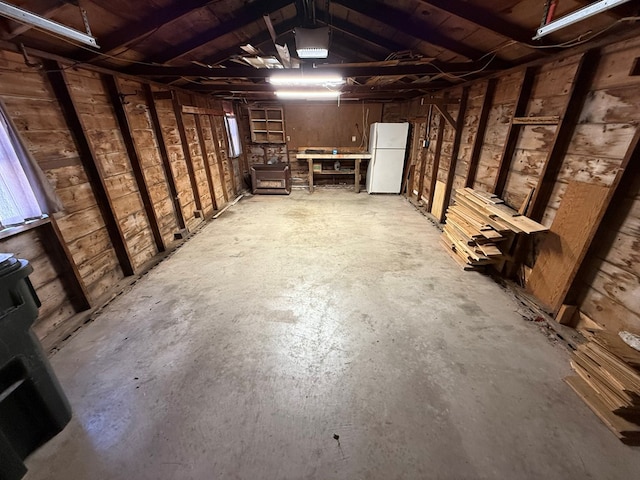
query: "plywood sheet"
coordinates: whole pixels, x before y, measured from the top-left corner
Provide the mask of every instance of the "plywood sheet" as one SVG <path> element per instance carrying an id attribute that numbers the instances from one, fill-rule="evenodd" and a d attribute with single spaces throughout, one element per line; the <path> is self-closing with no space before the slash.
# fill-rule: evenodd
<path id="1" fill-rule="evenodd" d="M 600 222 L 603 212 L 607 205 L 609 197 L 609 188 L 600 185 L 577 182 L 570 182 L 547 236 L 542 244 L 527 287 L 529 291 L 548 307 L 555 311 L 560 307 L 583 259 Z"/>
<path id="2" fill-rule="evenodd" d="M 441 222 L 443 220 L 444 212 L 446 208 L 444 204 L 446 187 L 445 183 L 440 181 L 436 181 L 434 192 L 433 204 L 431 209 L 431 213 Z"/>

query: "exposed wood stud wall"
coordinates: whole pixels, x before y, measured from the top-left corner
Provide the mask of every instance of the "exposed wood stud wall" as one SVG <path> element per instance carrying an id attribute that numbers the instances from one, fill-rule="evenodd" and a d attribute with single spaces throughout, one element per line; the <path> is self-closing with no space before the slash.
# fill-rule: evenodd
<path id="1" fill-rule="evenodd" d="M 204 168 L 205 170 L 210 196 L 212 200 L 212 205 L 214 210 L 218 210 L 213 180 L 210 167 L 208 161 L 209 155 L 204 136 L 203 131 L 203 127 L 201 119 L 201 115 L 194 115 L 194 119 L 196 126 L 196 130 L 201 151 L 203 156 L 203 160 L 205 164 Z"/>
<path id="2" fill-rule="evenodd" d="M 229 196 L 227 186 L 225 173 L 224 162 L 219 142 L 219 137 L 217 132 L 217 128 L 214 115 L 208 115 L 212 136 L 211 140 L 214 146 L 217 168 L 220 181 L 222 185 L 222 189 L 225 203 L 229 201 Z"/>
<path id="3" fill-rule="evenodd" d="M 498 172 L 492 192 L 500 197 L 504 194 L 504 189 L 511 164 L 516 147 L 520 125 L 514 124 L 512 117 L 498 167 Z M 521 83 L 516 103 L 514 109 L 513 117 L 520 117 L 525 115 L 527 106 L 530 98 L 537 67 L 526 67 L 523 79 Z"/>
<path id="4" fill-rule="evenodd" d="M 443 214 L 450 202 L 451 195 L 458 159 L 458 155 L 462 138 L 464 124 L 468 98 L 469 94 L 469 87 L 464 87 L 462 92 L 456 123 L 456 129 L 454 137 L 449 168 L 447 176 L 443 202 Z M 445 219 L 443 217 L 437 219 L 441 222 Z"/>
<path id="5" fill-rule="evenodd" d="M 186 227 L 175 179 L 171 168 L 171 164 L 168 152 L 163 137 L 162 130 L 157 109 L 155 103 L 154 95 L 150 85 L 144 83 L 143 87 L 155 137 L 156 137 L 163 168 L 165 178 L 168 186 L 173 207 L 173 212 L 175 216 L 179 229 L 185 229 Z"/>
<path id="6" fill-rule="evenodd" d="M 190 180 L 195 202 L 195 207 L 197 211 L 203 211 L 203 205 L 202 203 L 201 194 L 195 172 L 194 161 L 187 136 L 185 127 L 185 123 L 182 111 L 182 107 L 177 94 L 172 91 L 172 102 L 174 114 L 176 119 L 178 132 L 180 137 L 181 144 L 189 179 Z"/>
<path id="7" fill-rule="evenodd" d="M 43 303 L 33 329 L 47 349 L 55 346 L 85 321 L 93 308 L 100 305 L 127 282 L 126 276 L 144 272 L 162 257 L 161 252 L 177 247 L 174 234 L 186 226 L 180 201 L 184 198 L 191 228 L 202 222 L 194 216 L 194 193 L 186 172 L 183 153 L 171 100 L 153 100 L 153 87 L 140 80 L 70 66 L 50 60 L 43 62 L 45 68 L 40 70 L 25 65 L 22 56 L 14 52 L 0 51 L 3 68 L 0 74 L 0 95 L 26 144 L 62 200 L 65 209 L 46 220 L 0 234 L 1 248 L 30 261 L 34 268 L 31 279 Z M 186 122 L 187 138 L 195 160 L 199 188 L 203 186 L 203 206 L 212 213 L 214 200 L 208 187 L 207 165 L 217 187 L 218 207 L 222 208 L 229 197 L 227 182 L 218 178 L 214 144 L 209 115 L 204 115 L 199 127 L 191 114 Z M 194 94 L 196 104 L 208 106 L 210 99 Z M 207 162 L 199 141 L 200 134 L 209 153 Z M 240 171 L 234 159 L 226 169 Z M 122 103 L 118 93 L 127 95 Z"/>
<path id="8" fill-rule="evenodd" d="M 89 294 L 82 281 L 82 278 L 69 249 L 65 242 L 57 223 L 56 219 L 52 217 L 42 230 L 42 236 L 48 240 L 43 243 L 53 259 L 54 258 L 59 269 L 58 274 L 65 284 L 66 288 L 69 293 L 70 299 L 74 307 L 77 312 L 90 308 Z"/>
<path id="9" fill-rule="evenodd" d="M 226 203 L 224 195 L 226 191 L 224 181 L 224 177 L 220 175 L 220 171 L 218 168 L 219 158 L 216 153 L 215 142 L 215 132 L 213 131 L 212 122 L 213 112 L 217 115 L 222 114 L 218 110 L 209 108 L 208 99 L 200 97 L 193 96 L 195 104 L 202 113 L 199 115 L 195 115 L 196 123 L 198 130 L 198 137 L 202 139 L 202 144 L 200 148 L 203 155 L 203 165 L 207 179 L 210 183 L 213 191 L 213 196 L 212 208 L 217 209 Z M 211 188 L 208 193 L 211 195 Z M 198 121 L 200 126 L 198 127 Z"/>
<path id="10" fill-rule="evenodd" d="M 154 240 L 158 252 L 162 252 L 166 249 L 159 226 L 158 218 L 154 209 L 146 179 L 145 179 L 138 149 L 132 134 L 132 129 L 129 122 L 123 103 L 125 97 L 120 97 L 121 94 L 116 77 L 108 75 L 103 75 L 103 80 L 116 116 L 131 164 L 135 179 L 137 184 Z"/>
<path id="11" fill-rule="evenodd" d="M 464 187 L 472 187 L 475 182 L 478 164 L 480 158 L 482 145 L 484 140 L 490 112 L 494 97 L 497 81 L 493 78 L 488 80 L 484 94 L 484 98 L 480 115 L 478 121 L 478 125 L 473 145 L 468 168 L 464 183 Z"/>
<path id="12" fill-rule="evenodd" d="M 524 69 L 509 71 L 489 78 L 496 85 L 492 96 L 487 80 L 471 82 L 463 137 L 454 186 L 467 185 L 490 192 L 496 185 L 507 203 L 518 210 L 534 188 L 538 196 L 528 207 L 552 232 L 533 242 L 519 242 L 508 271 L 520 275 L 519 265 L 523 263 L 533 268 L 527 278 L 531 283 L 535 271 L 538 279 L 530 286 L 541 285 L 543 289 L 538 291 L 553 312 L 562 301 L 576 301 L 579 311 L 613 332 L 623 328 L 640 334 L 640 274 L 638 257 L 640 230 L 640 182 L 637 178 L 637 169 L 630 168 L 638 158 L 640 78 L 629 74 L 640 51 L 640 38 L 631 38 L 572 55 L 563 55 L 535 65 L 527 76 Z M 425 186 L 445 179 L 452 128 L 441 121 L 434 128 L 438 137 L 444 134 L 443 147 L 436 150 L 434 157 L 442 150 L 440 165 L 435 170 L 427 160 Z M 419 101 L 411 101 L 407 109 L 409 116 L 421 111 Z M 454 98 L 459 94 L 460 86 L 440 93 Z M 412 152 L 415 165 L 419 165 L 420 151 Z M 480 104 L 476 101 L 481 90 L 488 93 Z M 548 279 L 555 279 L 553 287 L 545 290 Z M 599 236 L 605 236 L 605 242 L 597 242 Z M 475 177 L 473 171 L 477 156 Z"/>
<path id="13" fill-rule="evenodd" d="M 62 109 L 84 166 L 89 176 L 90 184 L 106 226 L 112 243 L 117 255 L 122 270 L 125 275 L 134 275 L 134 267 L 120 226 L 114 213 L 114 207 L 108 194 L 106 184 L 98 166 L 95 153 L 85 134 L 85 129 L 75 104 L 68 89 L 64 74 L 63 66 L 56 62 L 47 60 L 43 64 L 55 95 Z"/>
<path id="14" fill-rule="evenodd" d="M 552 145 L 546 159 L 526 215 L 537 221 L 541 220 L 553 191 L 554 184 L 562 166 L 563 161 L 573 137 L 573 134 L 591 87 L 593 79 L 598 68 L 599 54 L 598 50 L 591 50 L 582 55 L 574 77 L 564 113 L 556 130 Z"/>

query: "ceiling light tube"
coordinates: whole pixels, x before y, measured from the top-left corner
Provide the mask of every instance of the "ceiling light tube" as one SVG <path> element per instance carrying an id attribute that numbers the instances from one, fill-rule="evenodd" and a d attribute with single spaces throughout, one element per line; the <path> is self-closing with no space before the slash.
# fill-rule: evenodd
<path id="1" fill-rule="evenodd" d="M 601 0 L 573 12 L 547 24 L 537 30 L 537 35 L 532 39 L 536 40 L 561 29 L 600 13 L 628 2 L 629 0 Z"/>
<path id="2" fill-rule="evenodd" d="M 278 98 L 285 99 L 303 99 L 307 100 L 330 99 L 334 99 L 339 97 L 341 93 L 340 91 L 326 90 L 277 90 L 275 93 Z"/>
<path id="3" fill-rule="evenodd" d="M 345 83 L 344 79 L 338 75 L 310 75 L 306 76 L 298 75 L 273 75 L 269 78 L 269 82 L 273 85 L 282 86 L 321 86 L 330 85 L 334 86 L 341 85 Z"/>
<path id="4" fill-rule="evenodd" d="M 63 38 L 89 45 L 94 47 L 99 48 L 95 38 L 89 35 L 59 23 L 33 13 L 0 0 L 0 15 L 44 31 Z"/>

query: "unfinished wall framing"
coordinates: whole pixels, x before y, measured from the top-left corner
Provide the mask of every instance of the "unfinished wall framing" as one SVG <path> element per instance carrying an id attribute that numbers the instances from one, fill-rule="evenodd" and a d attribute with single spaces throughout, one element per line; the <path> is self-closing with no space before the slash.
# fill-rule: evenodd
<path id="1" fill-rule="evenodd" d="M 142 273 L 180 243 L 174 235 L 184 236 L 186 226 L 191 232 L 240 192 L 246 167 L 242 159 L 229 159 L 226 154 L 227 145 L 221 108 L 206 97 L 149 85 L 143 81 L 42 59 L 42 69 L 27 66 L 21 54 L 0 50 L 0 96 L 26 144 L 62 200 L 65 208 L 51 218 L 23 227 L 3 231 L 0 240 L 1 249 L 29 260 L 35 268 L 31 278 L 43 303 L 34 329 L 46 348 L 51 348 L 73 331 L 93 308 L 101 305 L 129 276 Z M 207 114 L 182 113 L 182 105 L 194 105 L 209 109 Z M 195 184 L 190 183 L 186 161 L 193 169 Z M 170 99 L 153 99 L 160 91 L 167 93 Z"/>
<path id="2" fill-rule="evenodd" d="M 455 135 L 451 122 L 442 120 L 440 114 L 432 116 L 429 147 L 425 151 L 420 141 L 413 142 L 411 162 L 416 172 L 411 196 L 423 203 L 428 211 L 439 213 L 437 201 L 449 205 L 450 195 L 445 187 L 440 198 L 430 190 L 451 180 L 450 165 L 454 164 L 453 189 L 468 186 L 500 195 L 511 206 L 518 210 L 527 199 L 526 214 L 552 228 L 548 235 L 535 243 L 519 242 L 512 250 L 512 273 L 526 272 L 524 283 L 551 313 L 557 312 L 563 302 L 576 302 L 581 315 L 586 315 L 603 327 L 615 331 L 626 329 L 640 334 L 640 276 L 637 270 L 638 230 L 638 182 L 634 178 L 638 157 L 640 77 L 632 75 L 633 63 L 640 54 L 640 39 L 635 38 L 516 69 L 441 92 L 442 96 L 460 97 L 463 87 L 469 91 L 463 120 L 457 122 L 462 128 L 457 156 L 452 163 Z M 424 100 L 414 100 L 407 108 L 416 130 L 424 131 L 427 108 Z M 579 229 L 564 225 L 569 217 L 581 224 Z M 456 119 L 460 108 L 447 108 L 449 115 Z"/>

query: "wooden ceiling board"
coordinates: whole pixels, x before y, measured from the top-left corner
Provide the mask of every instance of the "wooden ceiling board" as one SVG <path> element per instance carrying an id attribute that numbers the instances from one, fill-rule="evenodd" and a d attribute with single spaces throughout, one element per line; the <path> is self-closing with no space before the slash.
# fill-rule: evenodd
<path id="1" fill-rule="evenodd" d="M 256 21 L 243 29 L 220 36 L 210 42 L 206 43 L 172 63 L 179 64 L 185 61 L 189 62 L 193 60 L 202 61 L 213 56 L 218 52 L 228 49 L 235 46 L 238 46 L 236 53 L 241 55 L 243 52 L 239 46 L 248 43 L 248 40 L 262 31 Z M 272 43 L 269 38 L 269 43 Z M 257 45 L 252 46 L 257 47 Z"/>
<path id="2" fill-rule="evenodd" d="M 340 5 L 336 5 L 332 4 L 331 8 L 335 17 L 343 19 L 351 23 L 359 26 L 377 35 L 379 35 L 396 40 L 393 36 L 393 34 L 396 30 L 396 28 L 377 21 L 360 13 L 352 11 Z"/>
<path id="3" fill-rule="evenodd" d="M 434 27 L 438 27 L 450 17 L 450 15 L 437 9 L 429 4 L 422 2 L 416 2 L 418 3 L 413 10 L 412 14 L 422 22 L 430 25 Z"/>
<path id="4" fill-rule="evenodd" d="M 219 18 L 223 21 L 233 17 L 235 12 L 244 7 L 246 2 L 237 0 L 217 0 L 209 3 L 205 8 L 210 10 L 211 14 L 212 14 Z"/>
<path id="5" fill-rule="evenodd" d="M 134 22 L 148 15 L 152 11 L 171 6 L 172 0 L 157 0 L 153 1 L 149 0 L 140 1 L 122 0 L 91 0 L 91 2 L 105 9 L 108 9 L 116 13 L 128 22 Z"/>
<path id="6" fill-rule="evenodd" d="M 377 35 L 391 39 L 395 42 L 406 46 L 406 50 L 413 50 L 426 56 L 439 58 L 445 60 L 439 57 L 446 51 L 442 48 L 415 38 L 393 27 L 355 12 L 349 10 L 336 4 L 335 8 L 337 16 L 346 13 L 345 17 L 341 17 L 350 22 L 358 25 Z M 456 55 L 454 56 L 463 60 L 465 59 Z M 445 57 L 450 58 L 454 58 L 447 54 Z M 332 3 L 332 9 L 334 8 Z"/>
<path id="7" fill-rule="evenodd" d="M 145 58 L 149 59 L 184 41 L 194 35 L 204 32 L 220 23 L 219 19 L 214 16 L 208 9 L 199 9 L 159 29 L 163 33 L 159 35 L 152 34 L 136 43 L 135 50 L 145 53 Z"/>
<path id="8" fill-rule="evenodd" d="M 318 24 L 336 22 L 328 62 L 349 63 L 386 59 L 395 52 L 408 50 L 444 62 L 466 62 L 470 53 L 475 59 L 490 58 L 485 53 L 497 50 L 498 59 L 516 64 L 543 54 L 544 50 L 531 48 L 539 43 L 528 40 L 529 31 L 532 38 L 539 25 L 544 4 L 543 0 L 465 0 L 469 4 L 492 13 L 498 19 L 520 28 L 524 33 L 503 28 L 502 22 L 495 23 L 491 26 L 502 35 L 483 27 L 467 16 L 466 20 L 450 13 L 448 5 L 439 0 L 440 10 L 427 0 L 378 0 L 381 10 L 362 6 L 354 0 L 341 2 L 331 1 L 327 13 L 325 1 L 316 1 Z M 176 66 L 191 65 L 193 61 L 205 61 L 209 59 L 241 54 L 240 45 L 250 42 L 267 54 L 275 53 L 264 22 L 257 13 L 268 9 L 269 2 L 265 0 L 177 0 L 81 0 L 87 10 L 93 34 L 99 39 L 109 39 L 110 53 L 118 58 L 109 60 L 89 55 L 78 47 L 33 29 L 26 30 L 14 39 L 33 47 L 85 61 L 90 60 L 126 71 L 129 63 L 139 61 L 164 61 Z M 85 30 L 78 8 L 72 5 L 50 10 L 64 0 L 12 0 L 14 4 L 37 13 L 49 13 L 54 20 L 79 30 Z M 573 39 L 590 30 L 596 32 L 610 25 L 622 14 L 631 10 L 620 10 L 599 15 L 549 36 L 548 43 L 558 43 Z M 295 2 L 279 1 L 280 10 L 271 13 L 272 22 L 283 32 L 295 25 L 297 16 Z M 561 0 L 556 18 L 586 5 L 592 0 Z M 279 35 L 278 44 L 286 43 L 294 56 L 295 44 L 292 33 Z M 523 43 L 509 45 L 509 39 L 503 35 L 514 31 Z M 0 28 L 11 29 L 20 24 L 0 19 Z M 434 40 L 456 51 L 429 42 L 431 32 Z M 638 28 L 631 24 L 625 24 L 623 28 Z M 379 16 L 389 8 L 388 16 Z M 175 81 L 176 77 L 167 77 L 166 81 Z M 236 29 L 229 32 L 225 24 Z M 241 26 L 247 19 L 254 20 Z M 230 67 L 239 65 L 226 62 Z"/>
<path id="9" fill-rule="evenodd" d="M 526 47 L 519 43 L 511 44 L 507 41 L 502 44 L 497 46 L 500 52 L 500 58 L 515 63 L 530 56 L 534 55 L 537 50 L 527 47 Z M 545 51 L 541 50 L 543 52 Z"/>
<path id="10" fill-rule="evenodd" d="M 104 32 L 116 28 L 126 20 L 111 9 L 102 7 L 92 2 L 84 2 L 82 7 L 86 10 L 91 30 L 93 35 L 97 37 Z M 65 8 L 58 11 L 49 18 L 79 31 L 86 32 L 85 28 L 79 8 L 70 5 L 71 8 Z"/>
<path id="11" fill-rule="evenodd" d="M 497 49 L 497 58 L 503 58 L 504 54 L 503 49 L 498 49 L 501 47 L 512 42 L 510 39 L 487 30 L 479 28 L 475 28 L 464 37 L 465 42 L 474 45 L 481 50 L 488 52 Z M 533 53 L 531 48 L 523 47 L 527 49 L 527 54 Z"/>
<path id="12" fill-rule="evenodd" d="M 489 3 L 485 0 L 466 0 L 478 7 L 490 10 L 497 16 L 504 20 L 524 28 L 530 28 L 534 25 L 539 25 L 545 0 L 536 1 L 526 0 L 528 1 L 518 0 L 493 0 Z"/>
<path id="13" fill-rule="evenodd" d="M 426 57 L 434 58 L 440 61 L 447 62 L 465 62 L 469 60 L 465 57 L 456 53 L 423 41 L 417 41 L 415 44 L 414 51 L 422 54 Z"/>

